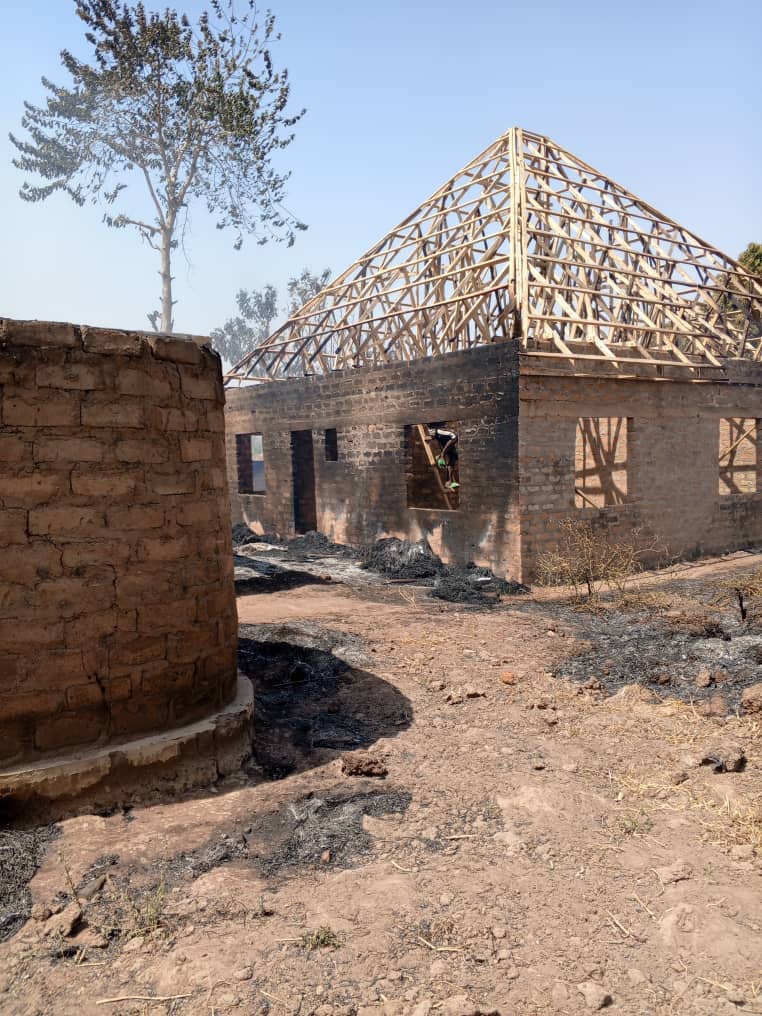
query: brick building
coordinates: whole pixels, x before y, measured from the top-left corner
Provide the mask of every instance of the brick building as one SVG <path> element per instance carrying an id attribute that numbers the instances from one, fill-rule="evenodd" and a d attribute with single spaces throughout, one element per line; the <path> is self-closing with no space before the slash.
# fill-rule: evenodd
<path id="1" fill-rule="evenodd" d="M 482 563 L 513 579 L 532 578 L 540 555 L 556 545 L 563 519 L 589 520 L 617 534 L 657 537 L 665 555 L 720 551 L 762 540 L 759 419 L 762 415 L 762 286 L 738 264 L 545 137 L 512 128 L 231 370 L 227 380 L 226 441 L 234 521 L 283 536 L 314 529 L 355 546 L 385 535 L 427 539 L 446 561 Z M 436 431 L 456 436 L 448 451 Z"/>

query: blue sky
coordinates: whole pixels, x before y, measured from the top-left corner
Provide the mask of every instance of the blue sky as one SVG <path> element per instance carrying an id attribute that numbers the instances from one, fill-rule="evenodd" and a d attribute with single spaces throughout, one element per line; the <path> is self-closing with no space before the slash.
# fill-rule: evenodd
<path id="1" fill-rule="evenodd" d="M 276 64 L 289 67 L 294 107 L 308 107 L 294 143 L 283 154 L 283 167 L 291 169 L 287 205 L 310 226 L 293 247 L 245 245 L 239 253 L 232 249 L 232 235 L 218 232 L 199 207 L 192 214 L 186 253 L 176 255 L 176 330 L 205 334 L 232 313 L 237 289 L 284 283 L 304 267 L 341 271 L 457 170 L 510 126 L 519 125 L 551 138 L 734 257 L 751 241 L 762 242 L 759 52 L 762 39 L 762 5 L 756 0 L 671 0 L 622 3 L 589 0 L 509 3 L 414 0 L 382 3 L 275 0 L 271 5 L 283 38 L 273 51 Z M 3 60 L 0 66 L 0 189 L 4 240 L 0 249 L 0 316 L 43 318 L 122 327 L 147 327 L 145 314 L 159 304 L 158 257 L 129 232 L 107 230 L 97 207 L 78 208 L 63 195 L 33 206 L 17 198 L 22 175 L 12 167 L 8 130 L 19 131 L 23 100 L 42 102 L 41 74 L 66 84 L 58 53 L 63 46 L 84 54 L 81 26 L 71 0 L 36 0 L 31 4 L 3 3 Z M 169 0 L 193 18 L 205 7 L 203 0 Z M 150 9 L 167 5 L 147 0 Z"/>

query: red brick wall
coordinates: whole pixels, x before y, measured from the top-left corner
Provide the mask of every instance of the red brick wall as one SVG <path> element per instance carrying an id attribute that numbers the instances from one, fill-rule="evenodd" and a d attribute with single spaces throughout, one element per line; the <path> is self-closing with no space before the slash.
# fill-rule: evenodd
<path id="1" fill-rule="evenodd" d="M 519 436 L 522 551 L 524 577 L 531 578 L 540 555 L 556 545 L 559 521 L 568 517 L 591 521 L 623 537 L 642 526 L 644 540 L 655 535 L 663 549 L 662 558 L 729 550 L 762 541 L 762 493 L 719 495 L 721 419 L 762 416 L 762 388 L 750 383 L 690 382 L 533 375 L 528 367 L 521 375 Z M 625 503 L 603 508 L 575 507 L 575 435 L 579 418 L 608 418 L 630 418 L 626 444 L 627 470 Z"/>
<path id="2" fill-rule="evenodd" d="M 245 520 L 257 530 L 287 536 L 294 533 L 293 481 L 290 432 L 312 429 L 313 437 L 318 529 L 333 539 L 358 546 L 388 534 L 415 540 L 426 536 L 446 561 L 487 563 L 512 577 L 519 572 L 517 474 L 517 346 L 512 342 L 417 361 L 228 390 L 226 417 L 228 465 L 234 522 Z M 445 420 L 459 422 L 460 508 L 456 511 L 407 507 L 405 425 Z M 235 434 L 262 432 L 263 436 L 267 495 L 237 494 Z M 338 461 L 325 461 L 324 429 L 337 429 Z"/>
<path id="3" fill-rule="evenodd" d="M 192 722 L 233 698 L 236 678 L 236 621 L 224 456 L 223 394 L 218 357 L 192 341 L 52 323 L 0 320 L 0 765 L 32 759 L 58 749 L 110 741 Z"/>

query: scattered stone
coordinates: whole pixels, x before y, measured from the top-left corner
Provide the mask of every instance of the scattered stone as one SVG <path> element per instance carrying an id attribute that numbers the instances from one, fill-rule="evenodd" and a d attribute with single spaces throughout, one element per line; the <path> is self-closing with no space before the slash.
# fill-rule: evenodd
<path id="1" fill-rule="evenodd" d="M 485 1007 L 469 1002 L 468 997 L 464 995 L 458 995 L 445 999 L 442 1003 L 440 1011 L 443 1016 L 500 1016 L 499 1010 L 494 1008 Z"/>
<path id="2" fill-rule="evenodd" d="M 727 715 L 729 710 L 729 706 L 727 696 L 720 694 L 715 694 L 705 701 L 697 704 L 696 709 L 699 714 L 706 717 L 723 717 Z"/>
<path id="3" fill-rule="evenodd" d="M 45 921 L 52 916 L 52 912 L 50 908 L 40 903 L 35 903 L 31 909 L 31 918 L 37 921 Z"/>
<path id="4" fill-rule="evenodd" d="M 481 689 L 469 684 L 463 687 L 463 693 L 466 698 L 471 698 L 486 697 L 486 692 Z"/>
<path id="5" fill-rule="evenodd" d="M 320 859 L 320 864 L 326 864 L 330 863 L 331 859 L 331 851 L 327 849 L 321 852 Z"/>
<path id="6" fill-rule="evenodd" d="M 708 746 L 700 755 L 700 765 L 711 765 L 715 773 L 732 772 L 738 772 L 744 769 L 746 761 L 744 749 L 736 744 L 731 743 Z"/>
<path id="7" fill-rule="evenodd" d="M 688 774 L 683 770 L 673 772 L 670 778 L 670 782 L 674 785 L 680 785 L 688 780 Z"/>
<path id="8" fill-rule="evenodd" d="M 733 985 L 727 985 L 725 991 L 725 997 L 727 1001 L 737 1006 L 745 1006 L 747 1002 L 747 998 L 744 992 L 735 986 Z"/>
<path id="9" fill-rule="evenodd" d="M 512 966 L 505 970 L 502 975 L 506 980 L 514 980 L 518 979 L 520 975 L 520 971 L 516 966 Z"/>
<path id="10" fill-rule="evenodd" d="M 348 776 L 385 778 L 388 774 L 388 768 L 382 758 L 375 754 L 367 752 L 352 752 L 342 756 L 342 773 Z"/>
<path id="11" fill-rule="evenodd" d="M 613 1002 L 612 996 L 599 984 L 593 981 L 588 980 L 577 985 L 577 989 L 582 994 L 588 1008 L 592 1010 L 600 1010 L 612 1004 Z"/>
<path id="12" fill-rule="evenodd" d="M 450 893 L 442 893 L 439 898 L 440 904 L 444 906 L 449 906 L 453 901 L 454 896 Z"/>
<path id="13" fill-rule="evenodd" d="M 531 764 L 532 769 L 536 771 L 541 771 L 546 769 L 546 765 L 545 761 L 541 758 L 535 758 Z"/>
<path id="14" fill-rule="evenodd" d="M 561 981 L 556 981 L 551 990 L 551 1002 L 555 1011 L 564 1010 L 571 1000 L 569 989 L 565 983 Z"/>
<path id="15" fill-rule="evenodd" d="M 106 875 L 100 875 L 88 882 L 77 891 L 77 895 L 80 899 L 89 900 L 93 899 L 103 887 L 106 881 Z"/>
<path id="16" fill-rule="evenodd" d="M 714 678 L 712 673 L 708 669 L 702 668 L 697 674 L 695 681 L 696 688 L 704 689 L 708 688 L 714 684 Z"/>
<path id="17" fill-rule="evenodd" d="M 741 707 L 744 712 L 750 714 L 762 714 L 762 683 L 756 683 L 750 687 L 746 688 L 741 697 Z"/>
<path id="18" fill-rule="evenodd" d="M 595 677 L 591 677 L 586 681 L 584 682 L 583 687 L 588 690 L 595 691 L 602 691 L 603 687 L 602 683 Z"/>
<path id="19" fill-rule="evenodd" d="M 123 947 L 123 952 L 136 952 L 143 948 L 144 941 L 144 937 L 135 937 L 128 940 Z"/>
<path id="20" fill-rule="evenodd" d="M 451 704 L 455 705 L 463 703 L 463 695 L 460 689 L 451 689 L 446 696 L 446 701 Z"/>
<path id="21" fill-rule="evenodd" d="M 443 691 L 446 687 L 446 682 L 440 679 L 429 682 L 428 687 L 430 691 L 436 692 Z"/>
<path id="22" fill-rule="evenodd" d="M 505 939 L 507 935 L 507 929 L 503 926 L 497 925 L 492 927 L 492 935 L 494 939 L 500 940 Z"/>
<path id="23" fill-rule="evenodd" d="M 236 981 L 247 981 L 253 979 L 253 969 L 249 966 L 244 966 L 234 971 L 233 976 Z"/>
<path id="24" fill-rule="evenodd" d="M 107 939 L 100 933 L 89 926 L 85 926 L 72 937 L 72 944 L 78 947 L 104 949 L 108 947 L 109 943 Z"/>
<path id="25" fill-rule="evenodd" d="M 693 869 L 690 864 L 683 860 L 680 860 L 670 865 L 660 867 L 654 869 L 662 885 L 673 884 L 682 881 L 689 880 L 693 875 Z"/>
<path id="26" fill-rule="evenodd" d="M 738 861 L 743 861 L 752 860 L 755 855 L 755 847 L 751 844 L 741 844 L 732 846 L 730 850 L 731 859 Z"/>
<path id="27" fill-rule="evenodd" d="M 72 902 L 61 912 L 52 916 L 47 920 L 44 931 L 46 935 L 57 935 L 63 937 L 69 937 L 80 924 L 82 920 L 82 911 L 78 902 Z"/>
<path id="28" fill-rule="evenodd" d="M 500 679 L 503 684 L 510 685 L 515 685 L 517 680 L 514 672 L 510 671 L 503 671 L 500 675 Z"/>
<path id="29" fill-rule="evenodd" d="M 497 951 L 496 958 L 498 962 L 508 961 L 512 959 L 512 953 L 510 949 L 504 948 Z M 512 970 L 517 968 L 511 968 Z"/>

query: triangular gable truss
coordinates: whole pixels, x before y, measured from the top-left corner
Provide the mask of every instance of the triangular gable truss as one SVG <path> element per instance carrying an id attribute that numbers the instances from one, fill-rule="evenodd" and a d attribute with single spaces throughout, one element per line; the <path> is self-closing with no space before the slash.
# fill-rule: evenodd
<path id="1" fill-rule="evenodd" d="M 762 284 L 731 259 L 546 138 L 514 127 L 482 153 L 232 369 L 228 383 L 313 374 L 418 358 L 518 338 L 525 353 L 578 361 L 593 360 L 686 368 L 719 367 L 727 358 L 759 359 L 762 351 Z"/>

